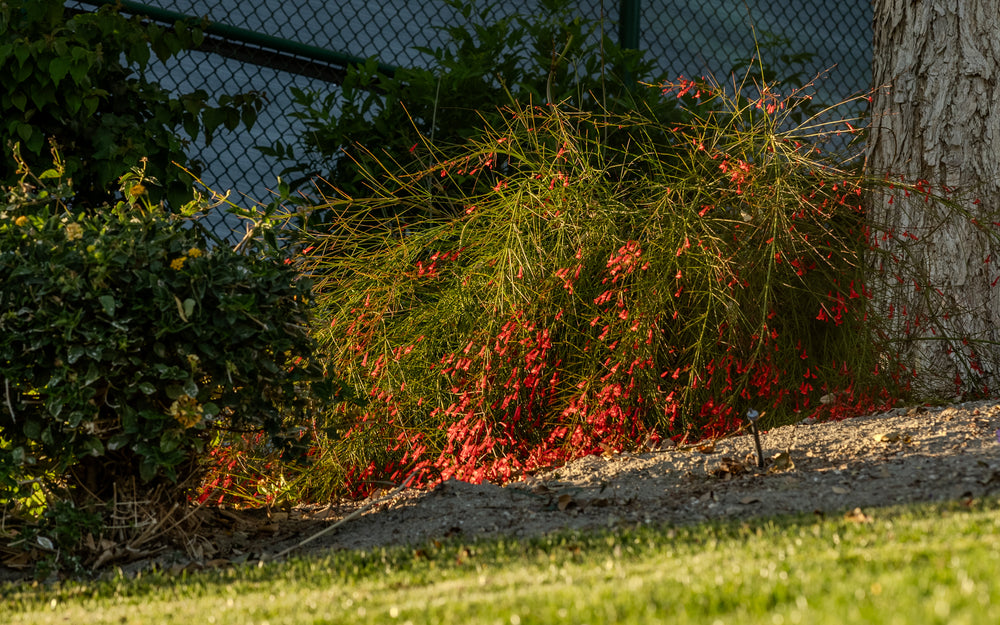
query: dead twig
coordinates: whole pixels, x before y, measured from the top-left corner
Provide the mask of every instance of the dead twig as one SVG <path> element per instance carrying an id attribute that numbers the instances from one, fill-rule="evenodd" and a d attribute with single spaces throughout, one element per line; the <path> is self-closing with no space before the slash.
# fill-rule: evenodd
<path id="1" fill-rule="evenodd" d="M 402 483 L 393 490 L 385 495 L 375 500 L 371 501 L 342 519 L 294 545 L 285 549 L 278 553 L 271 556 L 261 556 L 261 562 L 272 561 L 282 558 L 293 551 L 302 547 L 322 536 L 332 531 L 345 523 L 359 516 L 373 507 L 382 502 L 392 498 L 408 487 L 416 475 L 416 471 L 412 471 Z"/>

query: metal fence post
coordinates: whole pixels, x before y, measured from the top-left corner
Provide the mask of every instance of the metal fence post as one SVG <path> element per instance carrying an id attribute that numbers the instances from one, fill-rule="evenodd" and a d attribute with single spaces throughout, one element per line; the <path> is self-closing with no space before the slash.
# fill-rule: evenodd
<path id="1" fill-rule="evenodd" d="M 624 49 L 639 49 L 640 0 L 621 0 L 619 18 L 619 45 Z"/>

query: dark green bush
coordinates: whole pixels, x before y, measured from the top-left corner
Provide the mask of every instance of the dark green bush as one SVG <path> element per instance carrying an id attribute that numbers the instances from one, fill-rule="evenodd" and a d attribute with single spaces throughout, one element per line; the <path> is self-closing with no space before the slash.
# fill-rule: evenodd
<path id="1" fill-rule="evenodd" d="M 312 401 L 329 398 L 337 389 L 315 360 L 308 325 L 310 286 L 278 250 L 250 240 L 237 252 L 207 235 L 196 219 L 172 214 L 144 199 L 151 183 L 138 171 L 123 177 L 122 192 L 130 200 L 87 213 L 68 211 L 59 163 L 30 184 L 23 168 L 21 184 L 9 190 L 0 209 L 0 394 L 0 500 L 13 501 L 28 494 L 27 484 L 45 483 L 50 491 L 68 486 L 71 498 L 109 501 L 113 488 L 129 481 L 170 485 L 195 475 L 198 456 L 212 437 L 225 430 L 266 432 L 277 446 L 295 438 L 294 427 Z M 185 207 L 191 216 L 207 207 L 197 200 Z"/>
<path id="2" fill-rule="evenodd" d="M 110 200 L 123 166 L 135 166 L 145 156 L 149 173 L 159 179 L 162 185 L 149 191 L 179 206 L 191 196 L 191 181 L 172 162 L 185 164 L 191 171 L 198 171 L 200 163 L 187 160 L 184 141 L 178 133 L 183 129 L 193 140 L 203 134 L 207 141 L 218 128 L 234 129 L 241 124 L 252 126 L 262 102 L 259 94 L 221 95 L 213 105 L 204 90 L 174 96 L 146 77 L 145 70 L 153 53 L 162 61 L 199 44 L 203 37 L 200 23 L 177 23 L 170 29 L 119 14 L 114 6 L 107 5 L 92 13 L 73 13 L 59 0 L 10 0 L 0 4 L 0 103 L 0 151 L 7 154 L 13 141 L 22 143 L 25 160 L 34 168 L 41 170 L 48 164 L 47 142 L 56 137 L 66 157 L 66 173 L 75 180 L 76 201 L 98 203 Z M 0 184 L 10 185 L 17 179 L 12 162 L 0 158 Z"/>

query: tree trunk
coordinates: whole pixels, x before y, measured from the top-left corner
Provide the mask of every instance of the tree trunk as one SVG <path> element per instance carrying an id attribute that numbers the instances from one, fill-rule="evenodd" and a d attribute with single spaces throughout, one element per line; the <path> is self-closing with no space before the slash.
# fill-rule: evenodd
<path id="1" fill-rule="evenodd" d="M 874 34 L 872 119 L 868 147 L 868 171 L 877 177 L 918 186 L 908 192 L 899 186 L 875 191 L 869 197 L 870 215 L 879 227 L 873 235 L 880 250 L 873 255 L 875 304 L 885 315 L 893 350 L 913 374 L 917 390 L 946 396 L 986 390 L 996 393 L 1000 379 L 1000 230 L 997 226 L 1000 203 L 1000 14 L 996 0 L 874 0 Z M 929 199 L 925 192 L 943 193 L 955 202 L 950 205 Z"/>

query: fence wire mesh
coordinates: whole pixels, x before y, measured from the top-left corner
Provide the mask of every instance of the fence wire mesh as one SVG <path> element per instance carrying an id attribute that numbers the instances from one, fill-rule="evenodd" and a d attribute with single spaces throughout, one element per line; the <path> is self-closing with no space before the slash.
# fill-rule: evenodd
<path id="1" fill-rule="evenodd" d="M 251 3 L 235 0 L 151 0 L 145 3 L 121 2 L 124 14 L 168 11 L 267 36 L 337 54 L 337 58 L 318 60 L 306 50 L 278 52 L 270 46 L 212 35 L 199 50 L 187 51 L 165 63 L 152 60 L 146 76 L 179 93 L 201 90 L 216 94 L 260 91 L 268 100 L 252 131 L 219 132 L 210 145 L 192 141 L 190 155 L 205 164 L 203 181 L 217 191 L 234 190 L 235 200 L 245 205 L 269 201 L 278 174 L 287 164 L 262 154 L 254 147 L 294 136 L 302 129 L 287 114 L 292 105 L 290 88 L 335 93 L 345 62 L 375 57 L 388 67 L 429 67 L 433 58 L 417 49 L 440 47 L 440 28 L 461 24 L 465 17 L 442 0 L 388 0 L 376 3 L 363 0 L 328 2 L 321 0 L 263 0 Z M 809 78 L 825 71 L 827 76 L 816 84 L 816 96 L 824 102 L 837 102 L 869 87 L 871 56 L 871 0 L 636 0 L 621 2 L 582 0 L 575 7 L 582 19 L 601 20 L 606 34 L 617 40 L 623 8 L 638 6 L 638 45 L 661 77 L 728 76 L 736 59 L 754 56 L 755 43 L 771 43 L 766 52 L 774 55 L 810 53 L 813 58 L 799 69 Z M 499 14 L 530 14 L 538 10 L 539 0 L 515 0 L 490 6 Z M 100 2 L 66 1 L 67 8 L 93 11 Z M 221 215 L 212 225 L 219 235 L 234 235 Z"/>

